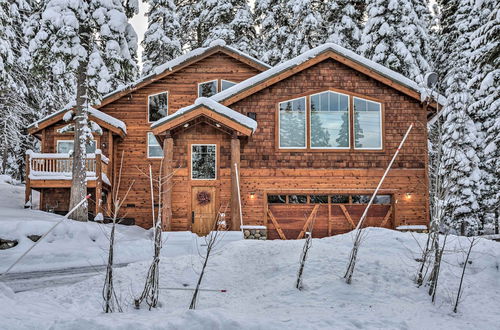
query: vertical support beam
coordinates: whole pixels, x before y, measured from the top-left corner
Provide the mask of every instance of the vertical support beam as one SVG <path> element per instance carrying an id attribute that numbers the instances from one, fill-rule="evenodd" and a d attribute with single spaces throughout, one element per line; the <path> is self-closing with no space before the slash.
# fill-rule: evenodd
<path id="1" fill-rule="evenodd" d="M 166 137 L 163 142 L 163 153 L 164 155 L 162 165 L 162 178 L 163 182 L 162 193 L 162 218 L 164 230 L 168 231 L 172 231 L 172 198 L 173 176 L 173 138 L 168 131 Z"/>
<path id="2" fill-rule="evenodd" d="M 28 152 L 25 157 L 25 162 L 26 170 L 25 181 L 26 185 L 25 186 L 25 208 L 28 208 L 26 204 L 30 201 L 31 193 L 31 185 L 29 175 L 30 177 L 31 162 L 31 158 Z M 32 208 L 32 204 L 28 207 Z"/>
<path id="3" fill-rule="evenodd" d="M 97 216 L 101 211 L 102 188 L 102 162 L 101 151 L 96 150 L 95 159 L 95 170 L 96 178 L 95 199 L 95 216 Z"/>
<path id="4" fill-rule="evenodd" d="M 240 169 L 240 141 L 235 133 L 233 134 L 231 140 L 231 214 L 232 230 L 239 231 L 240 224 L 241 220 L 240 217 L 239 202 L 238 183 L 239 177 L 237 178 L 238 173 L 236 171 L 235 164 L 238 169 Z"/>

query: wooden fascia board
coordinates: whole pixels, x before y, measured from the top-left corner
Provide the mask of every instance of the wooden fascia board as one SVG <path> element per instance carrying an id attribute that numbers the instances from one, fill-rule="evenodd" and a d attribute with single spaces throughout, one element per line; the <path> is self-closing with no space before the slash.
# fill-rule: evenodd
<path id="1" fill-rule="evenodd" d="M 420 101 L 420 94 L 413 90 L 382 75 L 356 62 L 338 54 L 330 50 L 328 50 L 296 66 L 272 76 L 265 80 L 238 93 L 218 102 L 224 105 L 228 106 L 242 99 L 293 75 L 327 59 L 333 59 L 349 67 L 389 86 L 411 97 Z"/>
<path id="2" fill-rule="evenodd" d="M 152 129 L 153 134 L 160 135 L 162 132 L 170 130 L 174 128 L 182 125 L 189 121 L 194 119 L 200 116 L 205 116 L 242 134 L 249 137 L 252 133 L 252 129 L 240 124 L 235 121 L 204 106 L 199 106 L 175 118 Z"/>

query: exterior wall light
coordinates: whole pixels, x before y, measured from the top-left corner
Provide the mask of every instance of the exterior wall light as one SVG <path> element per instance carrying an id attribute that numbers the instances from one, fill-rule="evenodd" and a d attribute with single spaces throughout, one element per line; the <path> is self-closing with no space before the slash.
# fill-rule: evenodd
<path id="1" fill-rule="evenodd" d="M 409 199 L 407 200 L 411 199 L 412 196 L 411 193 L 407 192 L 406 195 L 405 193 L 406 199 Z"/>
<path id="2" fill-rule="evenodd" d="M 251 200 L 255 199 L 255 192 L 251 192 L 250 195 L 250 199 L 253 199 Z"/>

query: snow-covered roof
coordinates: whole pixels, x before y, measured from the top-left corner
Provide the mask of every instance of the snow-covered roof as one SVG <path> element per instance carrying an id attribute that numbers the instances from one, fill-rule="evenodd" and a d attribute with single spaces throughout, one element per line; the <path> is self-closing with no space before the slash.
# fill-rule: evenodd
<path id="1" fill-rule="evenodd" d="M 225 41 L 220 39 L 212 41 L 208 47 L 197 48 L 187 53 L 177 57 L 155 68 L 152 73 L 137 80 L 127 85 L 125 85 L 105 95 L 102 100 L 101 103 L 105 102 L 107 98 L 111 97 L 116 94 L 131 88 L 135 86 L 167 71 L 171 71 L 189 60 L 203 55 L 211 51 L 216 47 L 220 47 L 245 58 L 265 68 L 270 68 L 271 66 L 253 57 L 230 46 L 226 45 Z"/>
<path id="2" fill-rule="evenodd" d="M 211 99 L 221 102 L 239 93 L 255 86 L 269 79 L 295 67 L 326 52 L 331 51 L 358 64 L 367 68 L 418 93 L 422 96 L 427 94 L 416 82 L 382 65 L 368 59 L 336 44 L 332 43 L 325 43 L 302 54 L 294 58 L 273 67 L 268 70 L 256 75 L 212 96 Z M 439 102 L 443 104 L 446 98 L 439 96 Z"/>
<path id="3" fill-rule="evenodd" d="M 89 115 L 123 131 L 126 135 L 127 131 L 126 124 L 122 121 L 103 112 L 92 107 L 88 108 Z M 41 124 L 46 121 L 62 114 L 64 114 L 62 118 L 64 121 L 68 121 L 72 119 L 73 113 L 74 103 L 68 103 L 64 108 L 49 115 L 29 125 L 27 129 L 33 128 L 37 128 Z"/>
<path id="4" fill-rule="evenodd" d="M 200 97 L 196 99 L 195 103 L 189 106 L 180 109 L 174 113 L 163 118 L 151 124 L 152 128 L 158 127 L 165 123 L 169 122 L 174 119 L 182 116 L 192 111 L 201 107 L 204 107 L 213 111 L 246 127 L 250 129 L 254 132 L 257 127 L 257 122 L 254 120 L 242 114 L 219 103 L 209 98 L 204 97 Z"/>

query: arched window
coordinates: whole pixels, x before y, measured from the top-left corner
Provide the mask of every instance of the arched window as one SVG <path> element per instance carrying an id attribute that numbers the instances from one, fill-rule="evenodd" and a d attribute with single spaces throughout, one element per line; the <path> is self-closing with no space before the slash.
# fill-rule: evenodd
<path id="1" fill-rule="evenodd" d="M 306 114 L 305 97 L 294 99 L 279 103 L 279 147 L 285 149 L 302 149 L 306 148 Z"/>
<path id="2" fill-rule="evenodd" d="M 317 94 L 311 95 L 310 100 L 310 138 L 311 148 L 324 149 L 322 148 L 335 149 L 350 149 L 349 96 L 344 94 L 328 91 Z"/>

